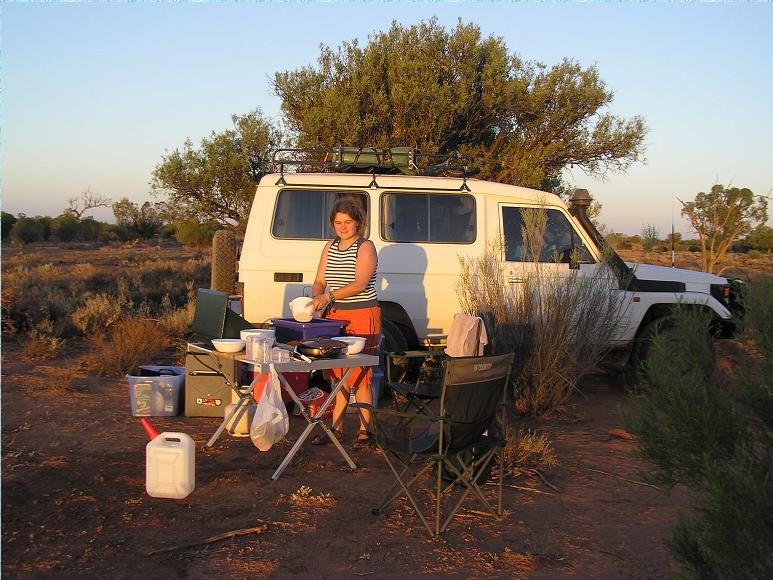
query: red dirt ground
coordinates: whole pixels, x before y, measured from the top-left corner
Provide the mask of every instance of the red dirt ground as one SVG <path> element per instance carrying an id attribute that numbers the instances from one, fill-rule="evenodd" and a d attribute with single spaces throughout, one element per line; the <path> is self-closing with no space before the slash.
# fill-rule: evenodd
<path id="1" fill-rule="evenodd" d="M 192 436 L 196 444 L 196 489 L 184 500 L 156 499 L 145 494 L 145 433 L 130 412 L 126 379 L 93 377 L 64 379 L 59 369 L 72 366 L 72 354 L 39 363 L 20 362 L 14 344 L 4 344 L 2 374 L 2 573 L 8 577 L 61 578 L 152 578 L 357 577 L 388 578 L 412 576 L 454 578 L 667 578 L 678 569 L 663 545 L 679 511 L 688 507 L 682 490 L 668 492 L 637 483 L 645 464 L 631 455 L 636 443 L 610 433 L 621 428 L 619 409 L 625 406 L 625 391 L 618 375 L 601 376 L 586 382 L 574 401 L 571 416 L 537 420 L 513 418 L 512 425 L 548 434 L 560 464 L 540 477 L 507 478 L 504 495 L 505 515 L 500 521 L 481 514 L 477 500 L 470 499 L 442 538 L 431 539 L 405 500 L 378 517 L 370 513 L 392 481 L 383 459 L 370 453 L 352 452 L 359 468 L 352 473 L 332 447 L 305 446 L 277 482 L 269 478 L 305 424 L 299 417 L 291 418 L 290 438 L 263 454 L 248 439 L 223 435 L 211 450 L 203 445 L 219 424 L 218 419 L 174 417 L 150 420 L 159 431 L 182 431 Z M 261 532 L 195 546 L 214 535 L 262 525 Z M 353 417 L 348 417 L 346 443 L 354 436 Z M 302 485 L 312 490 L 303 496 Z"/>

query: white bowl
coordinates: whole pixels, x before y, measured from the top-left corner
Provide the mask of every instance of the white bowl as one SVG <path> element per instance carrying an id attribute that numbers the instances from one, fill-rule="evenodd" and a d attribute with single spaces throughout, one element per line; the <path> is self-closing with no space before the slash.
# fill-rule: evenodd
<path id="1" fill-rule="evenodd" d="M 261 338 L 269 338 L 275 341 L 275 329 L 246 329 L 240 331 L 240 335 L 241 339 L 246 341 L 248 336 L 257 336 Z"/>
<path id="2" fill-rule="evenodd" d="M 222 339 L 212 339 L 211 341 L 216 350 L 220 352 L 231 353 L 239 352 L 245 348 L 245 340 L 232 338 L 224 338 Z"/>
<path id="3" fill-rule="evenodd" d="M 342 336 L 332 337 L 332 340 L 336 340 L 347 343 L 347 349 L 346 354 L 356 354 L 360 353 L 363 349 L 366 342 L 366 338 L 362 337 L 346 335 L 347 336 Z"/>

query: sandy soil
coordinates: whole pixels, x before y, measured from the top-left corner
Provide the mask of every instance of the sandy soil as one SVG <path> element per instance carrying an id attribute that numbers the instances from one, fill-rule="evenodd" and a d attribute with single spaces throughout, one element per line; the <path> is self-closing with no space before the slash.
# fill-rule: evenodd
<path id="1" fill-rule="evenodd" d="M 679 510 L 687 507 L 684 492 L 668 492 L 640 484 L 642 463 L 631 455 L 636 443 L 613 434 L 621 427 L 618 410 L 626 404 L 621 378 L 610 374 L 586 382 L 567 416 L 539 420 L 512 418 L 514 428 L 531 428 L 548 434 L 561 465 L 537 477 L 507 478 L 504 496 L 505 514 L 501 521 L 482 514 L 476 499 L 470 499 L 442 538 L 431 539 L 405 500 L 376 517 L 370 513 L 392 481 L 384 460 L 370 453 L 352 452 L 359 469 L 351 472 L 332 447 L 305 446 L 277 482 L 269 478 L 306 422 L 293 416 L 289 438 L 263 454 L 247 439 L 223 435 L 211 450 L 204 445 L 219 423 L 218 419 L 176 417 L 151 419 L 158 431 L 182 431 L 192 436 L 196 444 L 196 490 L 184 500 L 155 499 L 145 494 L 145 433 L 131 413 L 125 378 L 63 377 L 61 370 L 83 354 L 71 351 L 39 364 L 19 361 L 13 343 L 3 347 L 2 392 L 2 573 L 8 577 L 61 578 L 285 577 L 314 578 L 358 577 L 387 578 L 401 577 L 602 578 L 669 578 L 676 568 L 663 545 Z M 219 541 L 201 542 L 224 532 L 259 527 L 257 532 Z M 349 416 L 347 444 L 354 435 L 353 417 Z"/>

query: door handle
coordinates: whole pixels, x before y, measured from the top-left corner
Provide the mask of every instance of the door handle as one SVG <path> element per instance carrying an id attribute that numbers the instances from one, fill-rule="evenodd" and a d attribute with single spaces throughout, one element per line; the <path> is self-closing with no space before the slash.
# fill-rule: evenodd
<path id="1" fill-rule="evenodd" d="M 513 284 L 521 284 L 526 283 L 526 279 L 522 278 L 517 278 L 511 277 L 509 278 L 508 279 L 508 283 Z"/>

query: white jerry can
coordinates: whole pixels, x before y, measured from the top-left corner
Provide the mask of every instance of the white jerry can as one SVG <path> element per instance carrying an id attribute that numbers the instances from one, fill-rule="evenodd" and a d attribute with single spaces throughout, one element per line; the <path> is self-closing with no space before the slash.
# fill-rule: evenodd
<path id="1" fill-rule="evenodd" d="M 187 434 L 175 432 L 163 432 L 146 445 L 146 491 L 151 497 L 182 499 L 188 496 L 195 488 L 195 445 L 191 437 Z"/>

